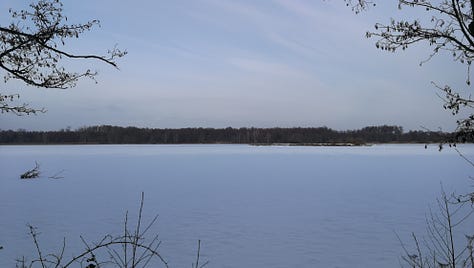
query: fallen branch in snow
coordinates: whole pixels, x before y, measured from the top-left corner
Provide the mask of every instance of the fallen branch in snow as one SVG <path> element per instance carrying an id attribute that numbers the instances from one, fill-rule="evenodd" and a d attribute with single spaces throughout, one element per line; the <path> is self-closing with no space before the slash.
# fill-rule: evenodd
<path id="1" fill-rule="evenodd" d="M 55 179 L 60 179 L 64 178 L 64 176 L 60 176 L 60 174 L 61 174 L 66 170 L 62 170 L 53 175 L 48 177 L 48 178 Z"/>
<path id="2" fill-rule="evenodd" d="M 20 176 L 21 179 L 29 179 L 38 178 L 40 174 L 39 168 L 40 168 L 39 164 L 35 160 L 35 167 L 32 169 L 27 171 Z"/>

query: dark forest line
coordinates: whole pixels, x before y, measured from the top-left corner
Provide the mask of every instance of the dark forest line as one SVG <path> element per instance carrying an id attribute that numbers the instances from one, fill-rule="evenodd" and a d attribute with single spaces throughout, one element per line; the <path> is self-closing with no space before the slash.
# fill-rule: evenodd
<path id="1" fill-rule="evenodd" d="M 79 128 L 75 130 L 65 129 L 54 131 L 46 131 L 6 130 L 0 131 L 0 144 L 213 144 L 217 143 L 228 144 L 276 144 L 327 145 L 361 145 L 373 143 L 437 143 L 449 141 L 453 135 L 445 132 L 423 131 L 412 131 L 404 132 L 401 126 L 371 126 L 356 130 L 337 131 L 326 127 L 264 128 L 198 128 L 158 129 L 102 125 Z"/>

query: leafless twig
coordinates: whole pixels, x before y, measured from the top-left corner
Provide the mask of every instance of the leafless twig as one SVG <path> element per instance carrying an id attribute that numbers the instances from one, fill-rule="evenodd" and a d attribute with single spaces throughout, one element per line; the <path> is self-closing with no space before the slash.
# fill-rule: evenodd
<path id="1" fill-rule="evenodd" d="M 191 266 L 194 268 L 202 268 L 206 266 L 209 262 L 209 261 L 204 262 L 202 265 L 199 265 L 200 258 L 200 254 L 201 242 L 202 241 L 198 240 L 198 247 L 197 251 L 196 262 Z"/>
<path id="2" fill-rule="evenodd" d="M 66 245 L 65 240 L 63 240 L 63 247 L 59 253 L 52 253 L 44 255 L 41 249 L 36 228 L 30 225 L 30 233 L 36 248 L 36 258 L 28 262 L 24 257 L 17 260 L 17 266 L 22 268 L 33 267 L 35 263 L 39 263 L 42 268 L 67 268 L 76 265 L 88 268 L 99 268 L 105 264 L 123 268 L 129 268 L 147 267 L 149 264 L 156 268 L 157 262 L 151 263 L 151 259 L 155 258 L 163 267 L 169 267 L 167 262 L 158 251 L 159 244 L 158 235 L 153 235 L 147 243 L 146 233 L 156 221 L 157 216 L 146 227 L 143 231 L 139 231 L 142 224 L 142 217 L 144 198 L 144 194 L 142 193 L 137 225 L 133 231 L 129 230 L 128 225 L 128 212 L 125 217 L 124 228 L 123 235 L 116 236 L 106 235 L 99 241 L 91 243 L 81 236 L 80 239 L 85 246 L 85 250 L 79 254 L 69 259 L 64 259 L 64 253 Z M 131 246 L 131 252 L 126 249 Z M 105 254 L 110 258 L 103 258 Z M 124 255 L 119 255 L 120 251 Z"/>

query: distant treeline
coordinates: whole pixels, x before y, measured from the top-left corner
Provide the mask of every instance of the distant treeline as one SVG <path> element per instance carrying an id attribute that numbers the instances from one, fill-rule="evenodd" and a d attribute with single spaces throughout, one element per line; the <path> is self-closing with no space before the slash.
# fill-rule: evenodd
<path id="1" fill-rule="evenodd" d="M 451 134 L 443 132 L 421 131 L 414 131 L 404 132 L 401 126 L 371 126 L 356 130 L 338 131 L 326 127 L 308 128 L 225 128 L 219 129 L 205 128 L 157 129 L 103 125 L 99 126 L 83 127 L 75 130 L 65 129 L 57 131 L 44 131 L 8 130 L 0 131 L 0 144 L 211 144 L 215 143 L 238 144 L 272 144 L 276 143 L 317 144 L 352 144 L 357 145 L 371 143 L 436 143 L 448 140 Z"/>

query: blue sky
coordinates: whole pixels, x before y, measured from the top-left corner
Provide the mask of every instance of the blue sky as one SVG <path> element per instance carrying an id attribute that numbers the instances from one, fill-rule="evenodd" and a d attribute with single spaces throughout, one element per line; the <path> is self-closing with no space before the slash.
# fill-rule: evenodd
<path id="1" fill-rule="evenodd" d="M 453 62 L 449 55 L 441 55 L 421 67 L 418 64 L 429 56 L 429 47 L 420 44 L 403 52 L 389 53 L 377 50 L 374 39 L 365 39 L 365 31 L 373 29 L 374 22 L 388 22 L 391 17 L 424 17 L 428 13 L 397 9 L 397 1 L 379 1 L 378 6 L 356 16 L 341 0 L 320 1 L 290 0 L 244 1 L 218 0 L 186 0 L 162 1 L 150 0 L 120 1 L 64 0 L 64 8 L 70 22 L 84 22 L 89 19 L 100 19 L 102 26 L 68 43 L 65 50 L 80 53 L 91 52 L 101 54 L 116 44 L 130 53 L 119 61 L 120 71 L 95 61 L 65 63 L 72 68 L 89 68 L 99 71 L 98 84 L 84 79 L 75 88 L 66 90 L 47 90 L 28 87 L 16 82 L 6 83 L 7 92 L 20 92 L 22 99 L 35 107 L 45 107 L 49 112 L 37 116 L 21 117 L 3 114 L 0 118 L 0 129 L 55 129 L 103 124 L 160 128 L 191 127 L 261 127 L 326 126 L 337 129 L 351 129 L 383 124 L 401 125 L 406 129 L 418 129 L 422 126 L 432 129 L 454 130 L 455 118 L 442 109 L 442 103 L 430 81 L 465 88 L 466 72 L 464 67 Z M 26 6 L 26 1 L 5 0 L 0 3 L 0 22 L 4 25 L 8 22 L 7 11 L 9 7 L 20 8 Z"/>

